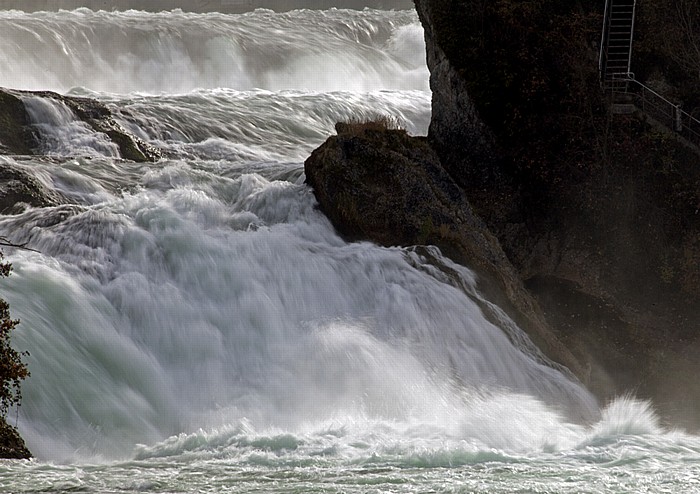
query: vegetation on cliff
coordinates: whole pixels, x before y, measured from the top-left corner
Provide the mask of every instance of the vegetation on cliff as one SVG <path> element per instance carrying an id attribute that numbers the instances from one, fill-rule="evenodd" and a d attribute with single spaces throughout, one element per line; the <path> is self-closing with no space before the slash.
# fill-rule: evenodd
<path id="1" fill-rule="evenodd" d="M 11 336 L 14 329 L 19 324 L 19 320 L 12 319 L 9 312 L 9 305 L 5 300 L 0 298 L 0 458 L 15 458 L 20 459 L 32 457 L 15 429 L 5 422 L 7 414 L 11 406 L 19 406 L 21 402 L 21 382 L 29 376 L 29 371 L 22 359 L 28 352 L 19 352 L 11 346 Z M 0 252 L 0 279 L 9 276 L 12 268 L 11 264 L 3 260 L 3 256 Z"/>
<path id="2" fill-rule="evenodd" d="M 4 299 L 0 299 L 0 416 L 5 417 L 10 407 L 14 405 L 19 405 L 21 401 L 21 391 L 20 386 L 22 381 L 30 375 L 26 366 L 22 361 L 22 357 L 28 354 L 25 352 L 21 353 L 12 348 L 10 342 L 12 332 L 20 321 L 12 319 L 9 312 L 9 305 Z M 12 268 L 10 263 L 3 261 L 3 257 L 0 252 L 0 277 L 8 277 Z"/>

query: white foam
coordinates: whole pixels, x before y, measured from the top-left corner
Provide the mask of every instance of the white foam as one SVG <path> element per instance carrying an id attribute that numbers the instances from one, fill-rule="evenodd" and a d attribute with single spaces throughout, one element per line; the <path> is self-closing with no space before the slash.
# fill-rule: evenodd
<path id="1" fill-rule="evenodd" d="M 87 124 L 79 120 L 68 106 L 61 101 L 49 98 L 34 96 L 25 96 L 22 100 L 29 116 L 32 125 L 38 134 L 40 147 L 38 151 L 42 154 L 58 156 L 91 156 L 120 157 L 119 147 L 110 140 L 106 134 L 94 130 Z"/>
<path id="2" fill-rule="evenodd" d="M 272 90 L 291 89 L 321 91 L 348 90 L 413 89 L 428 90 L 428 72 L 425 65 L 420 26 L 415 12 L 347 11 L 297 11 L 281 14 L 260 10 L 243 15 L 193 14 L 180 12 L 150 13 L 133 11 L 108 13 L 82 9 L 71 12 L 25 14 L 17 11 L 0 12 L 0 85 L 22 89 L 67 91 L 75 87 L 84 87 L 94 91 L 117 93 L 185 93 L 195 89 L 224 87 L 239 90 L 259 88 Z"/>
<path id="3" fill-rule="evenodd" d="M 19 424 L 32 450 L 43 458 L 60 458 L 67 454 L 117 456 L 129 455 L 135 443 L 153 444 L 172 435 L 227 426 L 246 417 L 257 427 L 296 431 L 331 420 L 405 424 L 398 427 L 437 428 L 456 438 L 521 449 L 541 441 L 549 425 L 529 423 L 544 405 L 520 413 L 525 398 L 481 399 L 483 391 L 534 396 L 532 403 L 572 400 L 593 414 L 594 400 L 566 377 L 515 348 L 505 333 L 484 318 L 477 304 L 460 289 L 417 268 L 421 259 L 400 249 L 385 249 L 365 243 L 345 244 L 316 209 L 311 191 L 302 185 L 267 180 L 261 175 L 245 174 L 235 179 L 199 180 L 199 172 L 182 163 L 150 168 L 139 191 L 76 210 L 60 221 L 38 222 L 31 218 L 49 217 L 54 210 L 35 210 L 0 222 L 1 229 L 28 241 L 43 254 L 17 253 L 12 258 L 16 271 L 6 293 L 16 314 L 24 321 L 15 341 L 19 348 L 29 348 L 32 378 L 24 387 L 23 421 Z M 494 435 L 508 404 L 514 405 L 513 422 L 522 435 Z M 479 436 L 490 410 L 497 408 L 491 431 Z"/>

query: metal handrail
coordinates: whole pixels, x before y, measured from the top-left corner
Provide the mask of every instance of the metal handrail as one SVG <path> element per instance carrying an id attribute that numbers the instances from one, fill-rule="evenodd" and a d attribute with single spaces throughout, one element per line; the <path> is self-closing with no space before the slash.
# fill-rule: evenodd
<path id="1" fill-rule="evenodd" d="M 604 15 L 603 20 L 603 27 L 602 31 L 600 44 L 599 65 L 599 72 L 601 75 L 601 81 L 603 78 L 602 74 L 604 69 L 603 65 L 604 55 L 606 60 L 607 58 L 606 35 L 608 31 L 608 27 L 610 4 L 610 0 L 606 0 Z"/>
<path id="2" fill-rule="evenodd" d="M 632 42 L 634 38 L 635 23 L 636 15 L 637 0 L 634 0 L 632 8 L 632 22 L 630 30 L 630 39 L 628 59 L 627 68 L 628 72 L 630 71 L 632 56 Z"/>
<path id="3" fill-rule="evenodd" d="M 680 108 L 680 105 L 674 103 L 636 79 L 632 72 L 613 74 L 609 87 L 612 94 L 623 94 L 631 96 L 637 100 L 639 109 L 658 121 L 665 126 L 673 130 L 696 146 L 700 147 L 700 121 Z M 630 89 L 630 84 L 635 89 Z"/>

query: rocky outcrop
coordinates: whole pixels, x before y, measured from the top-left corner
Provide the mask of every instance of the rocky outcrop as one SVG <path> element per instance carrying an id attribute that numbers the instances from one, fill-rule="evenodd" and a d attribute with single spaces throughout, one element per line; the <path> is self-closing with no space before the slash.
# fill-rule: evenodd
<path id="1" fill-rule="evenodd" d="M 22 100 L 22 96 L 33 96 L 52 99 L 62 102 L 72 111 L 76 118 L 90 126 L 93 130 L 104 134 L 119 147 L 121 158 L 138 162 L 157 161 L 161 156 L 160 151 L 122 128 L 115 120 L 109 108 L 97 101 L 89 98 L 70 97 L 47 91 L 35 92 L 0 89 L 0 154 L 30 155 L 35 154 L 39 146 L 39 136 L 28 116 Z"/>
<path id="2" fill-rule="evenodd" d="M 4 419 L 0 418 L 0 459 L 30 459 L 32 456 L 16 429 L 8 424 Z"/>
<path id="3" fill-rule="evenodd" d="M 32 154 L 32 150 L 38 146 L 30 127 L 30 122 L 23 103 L 15 94 L 0 90 L 0 154 L 12 154 L 27 155 Z"/>
<path id="4" fill-rule="evenodd" d="M 449 257 L 475 270 L 479 274 L 480 290 L 508 311 L 546 355 L 553 360 L 568 367 L 573 373 L 583 378 L 585 370 L 548 327 L 537 304 L 524 287 L 517 273 L 502 250 L 498 241 L 472 209 L 464 193 L 442 166 L 439 159 L 425 138 L 411 137 L 402 130 L 381 129 L 375 124 L 340 124 L 335 125 L 339 135 L 331 137 L 305 161 L 306 182 L 312 186 L 320 207 L 342 234 L 351 239 L 367 239 L 383 245 L 436 245 Z"/>
<path id="5" fill-rule="evenodd" d="M 36 207 L 42 207 L 53 206 L 64 202 L 63 198 L 57 193 L 47 188 L 38 180 L 27 172 L 15 166 L 8 164 L 0 164 L 0 214 L 14 214 L 22 212 L 27 206 Z"/>

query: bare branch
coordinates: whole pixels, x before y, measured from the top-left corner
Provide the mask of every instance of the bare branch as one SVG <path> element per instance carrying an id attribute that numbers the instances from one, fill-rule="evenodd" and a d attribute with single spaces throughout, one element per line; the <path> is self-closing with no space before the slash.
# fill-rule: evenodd
<path id="1" fill-rule="evenodd" d="M 18 248 L 24 250 L 40 253 L 40 251 L 27 247 L 27 243 L 19 244 L 14 243 L 5 237 L 0 236 L 0 246 L 5 246 L 9 247 Z"/>

